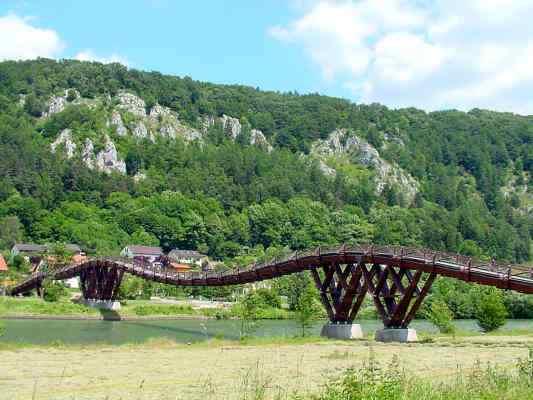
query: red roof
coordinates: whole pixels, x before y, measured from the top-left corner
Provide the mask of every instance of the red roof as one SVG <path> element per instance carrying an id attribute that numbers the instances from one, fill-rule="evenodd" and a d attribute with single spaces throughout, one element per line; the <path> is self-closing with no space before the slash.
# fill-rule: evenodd
<path id="1" fill-rule="evenodd" d="M 4 259 L 2 255 L 0 253 L 0 272 L 7 272 L 9 270 L 7 264 Z"/>
<path id="2" fill-rule="evenodd" d="M 170 265 L 173 268 L 177 271 L 181 272 L 185 272 L 190 270 L 191 268 L 191 266 L 187 264 L 183 264 L 174 262 L 171 262 Z"/>

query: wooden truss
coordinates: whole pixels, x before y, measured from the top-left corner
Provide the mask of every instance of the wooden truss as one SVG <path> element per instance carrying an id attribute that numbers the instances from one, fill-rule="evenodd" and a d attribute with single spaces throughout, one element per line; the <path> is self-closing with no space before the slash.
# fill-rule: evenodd
<path id="1" fill-rule="evenodd" d="M 331 322 L 336 323 L 352 323 L 358 312 L 367 293 L 371 296 L 380 317 L 386 328 L 406 328 L 415 316 L 436 277 L 435 273 L 424 273 L 419 269 L 413 274 L 411 270 L 392 265 L 384 266 L 375 264 L 368 268 L 363 262 L 356 264 L 348 264 L 344 266 L 338 263 L 334 263 L 311 269 L 312 276 L 320 293 L 321 299 Z M 324 270 L 323 274 L 319 273 L 320 269 Z M 424 279 L 424 274 L 428 276 Z"/>
<path id="2" fill-rule="evenodd" d="M 80 281 L 82 294 L 85 299 L 91 299 L 108 301 L 116 298 L 122 279 L 124 271 L 118 268 L 111 266 L 106 266 L 100 263 L 80 271 Z"/>

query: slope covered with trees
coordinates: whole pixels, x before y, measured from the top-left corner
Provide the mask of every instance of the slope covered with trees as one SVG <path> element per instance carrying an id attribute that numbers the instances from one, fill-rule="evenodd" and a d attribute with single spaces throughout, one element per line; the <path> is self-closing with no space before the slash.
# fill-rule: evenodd
<path id="1" fill-rule="evenodd" d="M 121 65 L 39 59 L 35 61 L 0 63 L 0 244 L 6 250 L 16 239 L 37 242 L 75 242 L 94 255 L 115 253 L 128 242 L 197 249 L 215 258 L 245 263 L 283 248 L 300 249 L 322 244 L 367 242 L 421 246 L 517 262 L 530 260 L 532 222 L 529 212 L 533 154 L 533 117 L 477 110 L 466 113 L 455 111 L 428 113 L 414 109 L 392 110 L 378 104 L 362 105 L 326 96 L 268 92 L 248 87 L 217 85 L 149 72 L 130 70 Z M 202 143 L 160 137 L 154 142 L 126 137 L 113 137 L 127 168 L 127 174 L 97 172 L 88 168 L 78 157 L 66 158 L 62 152 L 51 153 L 50 144 L 64 128 L 72 129 L 81 139 L 94 138 L 96 148 L 107 127 L 105 121 L 113 97 L 123 89 L 142 97 L 148 110 L 157 104 L 167 107 L 190 127 L 201 130 L 204 117 L 228 115 L 240 119 L 241 123 L 261 130 L 274 148 L 270 153 L 239 137 L 232 141 L 217 124 L 206 130 Z M 308 154 L 316 140 L 326 139 L 333 130 L 347 128 L 376 148 L 381 157 L 408 172 L 420 185 L 413 203 L 405 203 L 400 185 L 388 185 L 380 195 L 375 192 L 375 172 L 344 157 L 332 161 L 337 173 L 333 176 L 324 174 L 318 161 Z M 53 116 L 45 115 L 50 97 L 74 89 L 85 99 L 99 100 L 90 106 L 71 105 Z M 136 179 L 140 169 L 146 176 Z"/>

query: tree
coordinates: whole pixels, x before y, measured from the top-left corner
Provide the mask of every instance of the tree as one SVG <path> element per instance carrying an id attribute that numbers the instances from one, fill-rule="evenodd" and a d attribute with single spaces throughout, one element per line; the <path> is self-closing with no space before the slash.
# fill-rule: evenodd
<path id="1" fill-rule="evenodd" d="M 503 300 L 503 297 L 501 291 L 493 287 L 488 287 L 480 290 L 475 312 L 475 316 L 480 327 L 485 332 L 493 331 L 504 325 L 506 321 L 507 313 Z"/>
<path id="2" fill-rule="evenodd" d="M 241 339 L 245 338 L 251 335 L 257 326 L 258 313 L 260 306 L 260 298 L 254 292 L 250 292 L 243 296 L 237 306 L 237 314 L 241 322 L 240 335 Z"/>
<path id="3" fill-rule="evenodd" d="M 0 249 L 10 249 L 14 244 L 22 241 L 23 235 L 23 226 L 19 220 L 18 216 L 8 216 L 0 219 Z"/>
<path id="4" fill-rule="evenodd" d="M 450 309 L 442 299 L 437 299 L 432 301 L 425 313 L 424 312 L 426 319 L 433 323 L 437 327 L 441 333 L 450 334 L 455 334 L 455 326 L 452 321 L 454 316 Z"/>
<path id="5" fill-rule="evenodd" d="M 59 299 L 67 294 L 67 291 L 63 283 L 55 281 L 49 280 L 45 280 L 42 285 L 43 293 L 43 299 L 48 302 L 57 302 Z"/>
<path id="6" fill-rule="evenodd" d="M 317 290 L 311 285 L 307 285 L 307 286 L 299 298 L 296 308 L 296 319 L 301 329 L 302 337 L 306 337 L 306 330 L 312 326 L 312 322 L 319 316 L 320 308 L 317 301 Z"/>
<path id="7" fill-rule="evenodd" d="M 40 117 L 44 111 L 45 109 L 45 105 L 43 101 L 33 94 L 29 94 L 25 99 L 24 106 L 25 111 L 29 114 L 34 117 Z"/>

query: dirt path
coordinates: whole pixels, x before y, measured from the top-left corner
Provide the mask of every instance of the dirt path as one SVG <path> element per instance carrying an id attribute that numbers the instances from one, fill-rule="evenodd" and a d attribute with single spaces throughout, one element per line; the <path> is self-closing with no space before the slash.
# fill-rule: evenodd
<path id="1" fill-rule="evenodd" d="M 455 375 L 458 365 L 469 368 L 478 360 L 507 366 L 527 353 L 525 343 L 513 336 L 513 342 L 506 344 L 474 344 L 467 342 L 455 345 L 437 344 L 390 345 L 364 342 L 346 343 L 325 342 L 312 344 L 243 346 L 214 344 L 208 345 L 177 346 L 163 343 L 161 347 L 151 344 L 136 346 L 106 347 L 82 349 L 33 348 L 0 352 L 0 399 L 70 400 L 125 399 L 145 400 L 188 399 L 245 399 L 243 394 L 266 388 L 269 398 L 294 391 L 316 391 L 326 378 L 349 366 L 358 365 L 369 356 L 371 348 L 378 360 L 388 364 L 395 354 L 401 358 L 403 366 L 422 376 L 443 379 Z"/>

